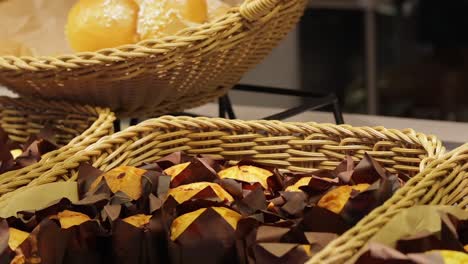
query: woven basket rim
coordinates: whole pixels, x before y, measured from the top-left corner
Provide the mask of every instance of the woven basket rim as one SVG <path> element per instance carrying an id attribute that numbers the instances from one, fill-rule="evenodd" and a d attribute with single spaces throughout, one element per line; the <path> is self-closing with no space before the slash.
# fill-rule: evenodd
<path id="1" fill-rule="evenodd" d="M 428 162 L 438 158 L 443 153 L 445 153 L 445 148 L 440 140 L 437 136 L 430 134 L 425 134 L 409 128 L 405 129 L 388 129 L 382 126 L 354 126 L 346 124 L 339 125 L 330 123 L 319 123 L 311 121 L 307 122 L 287 122 L 275 120 L 252 120 L 228 119 L 213 117 L 203 117 L 175 116 L 165 115 L 160 117 L 146 120 L 135 126 L 131 126 L 124 130 L 103 138 L 91 146 L 86 149 L 91 150 L 113 138 L 118 138 L 123 135 L 135 132 L 136 133 L 142 128 L 157 123 L 163 124 L 169 122 L 179 122 L 179 129 L 184 128 L 191 125 L 191 122 L 195 120 L 207 123 L 206 124 L 219 122 L 224 129 L 232 129 L 236 127 L 243 127 L 247 130 L 255 127 L 257 131 L 261 128 L 268 130 L 284 131 L 299 130 L 308 126 L 325 127 L 329 128 L 328 132 L 337 134 L 344 131 L 344 133 L 351 128 L 361 130 L 369 135 L 379 136 L 383 139 L 388 139 L 392 137 L 398 137 L 399 140 L 404 141 L 409 144 L 418 144 L 426 150 L 428 154 Z M 390 136 L 383 134 L 382 131 L 390 133 Z M 440 149 L 427 149 L 434 146 Z M 186 123 L 182 127 L 181 123 Z"/>
<path id="2" fill-rule="evenodd" d="M 198 127 L 218 133 L 223 131 L 220 127 L 226 130 L 265 131 L 268 133 L 278 132 L 291 134 L 295 131 L 306 131 L 308 127 L 313 128 L 317 128 L 331 134 L 338 134 L 344 137 L 349 136 L 362 135 L 364 136 L 389 138 L 396 141 L 405 141 L 409 143 L 416 144 L 421 147 L 427 148 L 427 162 L 434 160 L 439 160 L 445 151 L 441 141 L 434 136 L 428 136 L 410 129 L 403 130 L 389 129 L 379 126 L 373 128 L 365 126 L 361 127 L 355 127 L 348 125 L 322 124 L 314 122 L 288 122 L 264 120 L 253 120 L 249 121 L 237 120 L 231 120 L 220 118 L 194 117 L 183 117 L 164 116 L 147 120 L 135 126 L 130 127 L 124 130 L 102 138 L 98 141 L 72 156 L 64 162 L 57 164 L 51 169 L 42 175 L 45 183 L 50 180 L 54 181 L 58 178 L 65 175 L 72 177 L 67 180 L 75 180 L 75 172 L 81 162 L 88 162 L 95 158 L 98 166 L 106 166 L 113 167 L 123 163 L 125 158 L 130 152 L 121 147 L 135 145 L 135 141 L 141 144 L 145 143 L 141 136 L 148 132 L 149 134 L 146 139 L 151 138 L 152 131 L 163 130 L 168 127 L 176 131 L 183 130 L 187 130 L 191 127 L 195 128 L 193 134 L 197 134 L 196 128 Z M 9 197 L 3 197 L 6 199 L 0 199 L 0 205 L 8 201 Z M 424 159 L 419 167 L 425 167 Z M 315 131 L 311 129 L 308 131 Z"/>
<path id="3" fill-rule="evenodd" d="M 310 128 L 322 128 L 326 130 L 330 133 L 352 133 L 348 129 L 355 129 L 371 137 L 376 135 L 384 139 L 404 141 L 409 144 L 415 144 L 421 146 L 427 152 L 427 157 L 420 162 L 420 171 L 430 162 L 436 159 L 445 152 L 445 148 L 442 143 L 436 136 L 423 134 L 412 129 L 405 129 L 401 130 L 395 129 L 387 129 L 381 126 L 371 127 L 366 126 L 358 127 L 344 124 L 340 125 L 324 123 L 308 122 L 287 122 L 271 120 L 252 120 L 248 121 L 236 119 L 232 120 L 220 118 L 178 116 L 176 117 L 167 115 L 156 118 L 146 120 L 135 126 L 131 126 L 124 130 L 102 138 L 98 141 L 85 149 L 83 154 L 92 157 L 101 155 L 104 151 L 100 146 L 108 146 L 113 140 L 118 139 L 120 141 L 133 137 L 146 130 L 160 128 L 176 123 L 178 130 L 184 129 L 192 125 L 196 127 L 193 121 L 197 121 L 213 128 L 217 129 L 216 125 L 217 123 L 226 130 L 231 130 L 237 128 L 243 128 L 247 130 L 254 130 L 258 131 L 262 129 L 266 131 L 279 131 L 288 132 Z"/>
<path id="4" fill-rule="evenodd" d="M 15 107 L 19 107 L 25 109 L 34 109 L 38 106 L 47 106 L 55 108 L 63 108 L 68 107 L 70 110 L 70 114 L 75 112 L 82 113 L 86 109 L 88 113 L 96 115 L 110 113 L 108 114 L 114 115 L 110 109 L 111 108 L 100 106 L 95 106 L 87 104 L 82 104 L 68 101 L 64 100 L 57 100 L 37 98 L 24 97 L 20 97 L 0 96 L 0 106 L 4 107 L 10 105 Z"/>
<path id="5" fill-rule="evenodd" d="M 115 119 L 115 114 L 109 108 L 105 108 L 79 104 L 62 101 L 45 100 L 30 98 L 23 98 L 21 97 L 15 98 L 4 96 L 0 96 L 0 105 L 4 110 L 18 112 L 26 111 L 32 114 L 39 111 L 38 109 L 45 109 L 55 111 L 65 111 L 64 113 L 73 116 L 80 114 L 84 116 L 92 116 L 96 119 L 89 120 L 85 129 L 76 136 L 69 140 L 65 145 L 61 146 L 57 149 L 43 155 L 41 159 L 36 163 L 16 170 L 5 172 L 0 175 L 0 187 L 2 186 L 9 190 L 13 188 L 13 191 L 33 180 L 49 170 L 58 163 L 73 155 L 77 152 L 94 143 L 104 136 L 111 134 L 113 131 L 113 122 Z M 13 187 L 9 186 L 17 184 L 10 184 L 15 181 L 19 181 L 18 186 Z"/>

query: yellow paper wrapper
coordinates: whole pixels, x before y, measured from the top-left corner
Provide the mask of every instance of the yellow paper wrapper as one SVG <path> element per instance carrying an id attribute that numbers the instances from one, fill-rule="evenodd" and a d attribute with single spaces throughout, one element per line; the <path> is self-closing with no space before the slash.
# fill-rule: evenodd
<path id="1" fill-rule="evenodd" d="M 68 13 L 75 0 L 5 0 L 0 2 L 0 56 L 7 55 L 21 56 L 38 55 L 57 55 L 70 52 L 71 51 L 66 40 L 64 30 Z"/>
<path id="2" fill-rule="evenodd" d="M 69 199 L 73 203 L 79 200 L 77 182 L 57 182 L 33 187 L 24 192 L 20 192 L 11 197 L 8 204 L 4 207 L 0 209 L 0 218 L 7 218 L 11 216 L 16 216 L 19 211 L 29 211 L 43 209 L 55 201 L 65 198 Z"/>
<path id="3" fill-rule="evenodd" d="M 409 208 L 399 213 L 378 231 L 368 242 L 375 242 L 386 245 L 393 248 L 395 247 L 397 241 L 402 238 L 426 231 L 433 233 L 439 232 L 442 226 L 441 213 L 448 213 L 456 217 L 461 220 L 465 220 L 468 219 L 468 212 L 458 208 L 449 206 L 414 206 L 416 207 Z M 365 247 L 351 259 L 350 263 L 354 263 L 369 248 Z"/>

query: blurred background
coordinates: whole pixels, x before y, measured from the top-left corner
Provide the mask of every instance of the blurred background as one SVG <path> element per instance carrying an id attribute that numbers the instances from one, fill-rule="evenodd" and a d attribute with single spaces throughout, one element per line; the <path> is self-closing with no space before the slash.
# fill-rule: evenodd
<path id="1" fill-rule="evenodd" d="M 337 0 L 312 0 L 300 24 L 276 50 L 271 56 L 243 79 L 242 83 L 296 89 L 320 93 L 334 93 L 338 95 L 344 108 L 344 112 L 439 120 L 468 121 L 468 35 L 466 31 L 468 24 L 468 0 Z M 291 103 L 283 98 L 260 101 L 251 97 L 234 94 L 234 102 L 242 104 L 274 106 Z"/>

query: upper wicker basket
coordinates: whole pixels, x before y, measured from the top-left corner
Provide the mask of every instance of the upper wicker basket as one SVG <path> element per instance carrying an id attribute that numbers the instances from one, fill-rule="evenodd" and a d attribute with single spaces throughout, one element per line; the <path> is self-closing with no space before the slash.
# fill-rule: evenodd
<path id="1" fill-rule="evenodd" d="M 55 165 L 74 155 L 79 151 L 94 143 L 104 136 L 110 135 L 113 131 L 113 121 L 115 118 L 114 114 L 108 109 L 87 106 L 75 105 L 63 102 L 43 101 L 38 99 L 32 100 L 21 98 L 16 99 L 7 97 L 0 97 L 0 126 L 8 133 L 11 140 L 21 143 L 27 141 L 30 136 L 38 133 L 41 128 L 45 127 L 53 128 L 56 133 L 55 138 L 60 148 L 56 150 L 43 155 L 40 161 L 34 164 L 21 169 L 7 172 L 0 175 L 0 196 L 15 190 L 29 183 L 49 170 Z"/>
<path id="2" fill-rule="evenodd" d="M 439 157 L 445 150 L 437 138 L 408 130 L 396 130 L 379 127 L 354 127 L 347 125 L 340 125 L 309 123 L 285 123 L 277 121 L 247 121 L 213 118 L 167 117 L 151 119 L 100 140 L 96 143 L 54 167 L 24 188 L 62 180 L 76 180 L 78 166 L 82 162 L 88 162 L 105 171 L 122 165 L 137 166 L 156 160 L 168 154 L 178 151 L 183 151 L 191 155 L 208 154 L 216 158 L 224 158 L 230 160 L 251 159 L 261 163 L 295 171 L 309 171 L 317 169 L 334 169 L 347 155 L 351 155 L 356 159 L 361 159 L 366 152 L 378 160 L 390 171 L 401 171 L 415 176 L 429 162 Z M 0 207 L 6 202 L 12 193 L 0 197 Z"/>
<path id="3" fill-rule="evenodd" d="M 307 4 L 308 0 L 246 0 L 240 7 L 234 8 L 222 17 L 212 22 L 193 28 L 189 28 L 175 35 L 159 39 L 144 40 L 134 45 L 129 45 L 93 52 L 88 52 L 52 57 L 30 57 L 0 56 L 0 83 L 23 96 L 61 99 L 94 105 L 110 107 L 117 115 L 135 117 L 154 116 L 182 110 L 201 105 L 223 95 L 239 81 L 245 72 L 264 59 L 295 25 L 299 20 Z"/>

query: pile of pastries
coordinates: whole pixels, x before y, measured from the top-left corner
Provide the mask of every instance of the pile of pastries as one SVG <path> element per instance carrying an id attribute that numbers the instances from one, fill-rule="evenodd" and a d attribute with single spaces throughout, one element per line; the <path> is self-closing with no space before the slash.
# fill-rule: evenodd
<path id="1" fill-rule="evenodd" d="M 241 161 L 233 166 L 231 162 L 203 157 L 189 157 L 181 153 L 175 153 L 140 167 L 122 166 L 105 172 L 84 163 L 79 168 L 77 188 L 79 199 L 72 201 L 64 197 L 34 211 L 20 211 L 0 221 L 0 240 L 5 242 L 0 253 L 3 263 L 197 263 L 201 261 L 205 263 L 304 263 L 335 238 L 347 230 L 374 208 L 380 205 L 405 183 L 406 176 L 389 174 L 380 164 L 367 155 L 358 164 L 350 156 L 333 171 L 320 170 L 310 173 L 281 172 L 276 168 L 264 166 L 248 160 Z"/>
<path id="2" fill-rule="evenodd" d="M 141 40 L 176 34 L 179 31 L 190 26 L 202 24 L 215 19 L 225 13 L 232 7 L 241 3 L 243 1 L 221 0 L 79 0 L 70 11 L 66 28 L 66 35 L 71 47 L 76 51 L 94 51 L 99 49 L 116 47 L 122 45 L 135 43 Z"/>
<path id="3" fill-rule="evenodd" d="M 31 136 L 27 141 L 22 144 L 12 141 L 6 131 L 0 128 L 0 174 L 10 171 L 19 169 L 33 164 L 39 161 L 43 155 L 54 150 L 59 149 L 54 137 L 55 133 L 52 129 L 46 128 L 43 129 L 36 135 Z"/>

